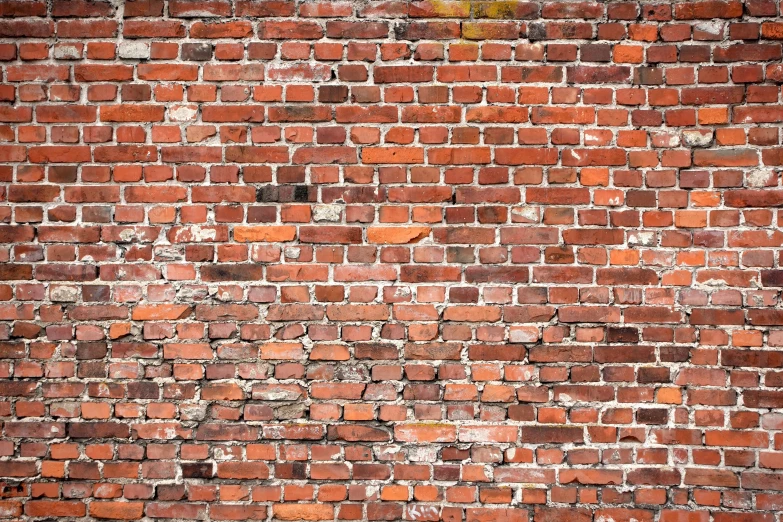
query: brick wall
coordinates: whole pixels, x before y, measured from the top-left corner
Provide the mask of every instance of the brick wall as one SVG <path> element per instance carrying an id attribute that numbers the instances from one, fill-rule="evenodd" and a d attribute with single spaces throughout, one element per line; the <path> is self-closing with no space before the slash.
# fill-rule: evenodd
<path id="1" fill-rule="evenodd" d="M 783 20 L 777 0 L 658 2 L 163 0 L 1 0 L 0 13 L 0 515 L 2 519 L 365 520 L 588 522 L 773 522 L 783 520 L 783 310 L 780 306 L 783 189 L 780 185 Z"/>

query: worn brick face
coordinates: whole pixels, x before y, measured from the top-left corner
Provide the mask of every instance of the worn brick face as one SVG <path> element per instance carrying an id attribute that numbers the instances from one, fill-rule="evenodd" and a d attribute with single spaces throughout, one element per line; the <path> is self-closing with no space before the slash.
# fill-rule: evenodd
<path id="1" fill-rule="evenodd" d="M 782 14 L 779 0 L 510 0 L 0 0 L 0 520 L 389 520 L 467 522 L 783 522 L 783 312 L 780 308 L 783 273 Z"/>

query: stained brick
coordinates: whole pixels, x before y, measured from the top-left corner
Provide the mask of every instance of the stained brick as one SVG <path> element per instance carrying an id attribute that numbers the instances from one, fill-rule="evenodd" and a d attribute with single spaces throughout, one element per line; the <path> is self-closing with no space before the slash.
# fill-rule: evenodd
<path id="1" fill-rule="evenodd" d="M 0 9 L 0 333 L 0 519 L 352 520 L 501 521 L 773 522 L 781 509 L 783 366 L 780 297 L 783 211 L 780 87 L 783 28 L 775 0 L 459 1 L 127 0 L 6 0 Z"/>

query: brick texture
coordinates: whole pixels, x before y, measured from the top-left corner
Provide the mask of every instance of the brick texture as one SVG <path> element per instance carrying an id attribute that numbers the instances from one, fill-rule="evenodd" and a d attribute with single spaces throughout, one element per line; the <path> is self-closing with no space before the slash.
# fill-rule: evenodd
<path id="1" fill-rule="evenodd" d="M 783 21 L 778 0 L 615 1 L 199 0 L 0 0 L 0 519 L 32 520 L 391 520 L 467 522 L 780 522 L 783 508 L 783 231 L 781 105 Z"/>

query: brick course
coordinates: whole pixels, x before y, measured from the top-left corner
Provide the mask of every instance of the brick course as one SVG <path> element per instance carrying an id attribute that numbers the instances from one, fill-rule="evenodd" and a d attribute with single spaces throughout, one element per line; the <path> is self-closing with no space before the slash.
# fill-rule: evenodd
<path id="1" fill-rule="evenodd" d="M 0 519 L 349 520 L 591 522 L 783 522 L 783 323 L 781 102 L 783 21 L 778 0 L 613 1 L 201 0 L 0 0 Z"/>

